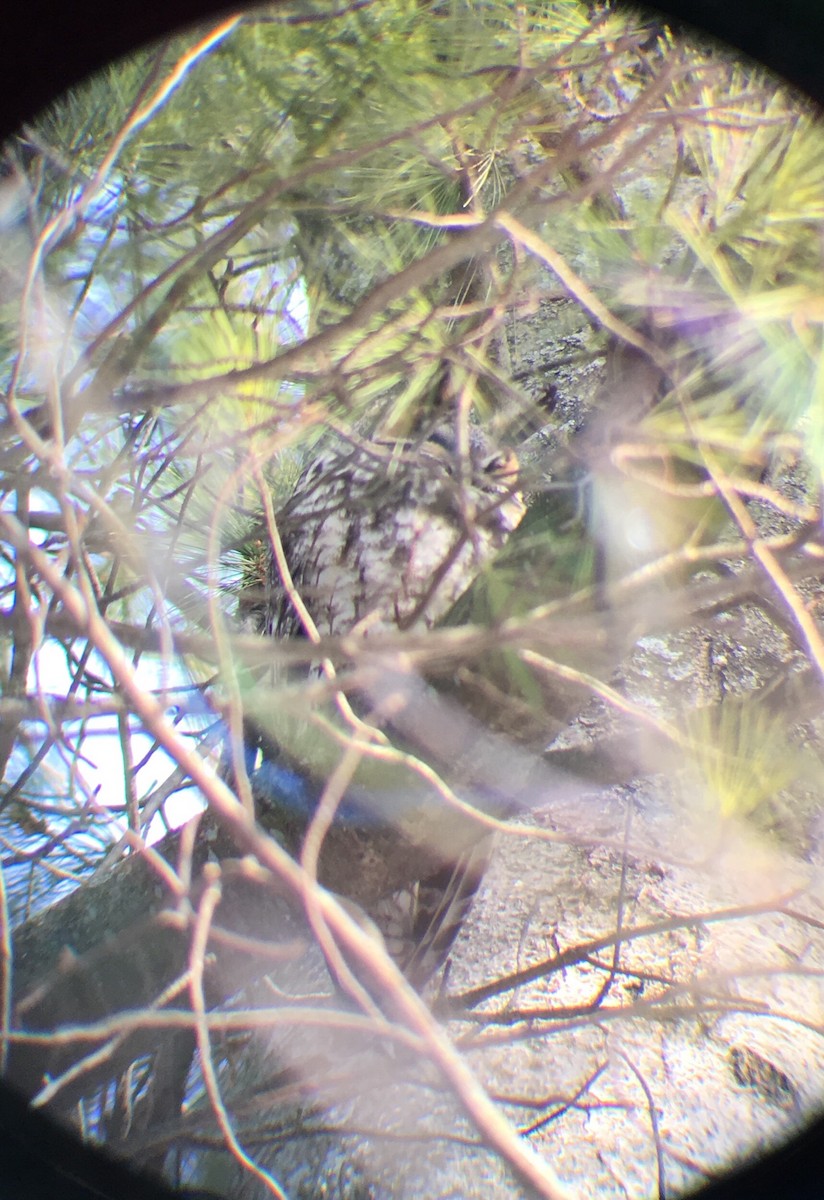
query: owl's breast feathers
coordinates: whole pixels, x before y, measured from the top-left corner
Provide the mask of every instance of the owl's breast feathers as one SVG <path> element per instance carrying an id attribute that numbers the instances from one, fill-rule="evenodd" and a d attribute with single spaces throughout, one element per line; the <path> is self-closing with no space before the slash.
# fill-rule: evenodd
<path id="1" fill-rule="evenodd" d="M 423 443 L 378 443 L 343 446 L 316 460 L 299 478 L 294 495 L 279 515 L 279 526 L 293 582 L 321 635 L 344 634 L 366 619 L 368 632 L 433 625 L 446 613 L 518 525 L 525 510 L 518 484 L 518 462 L 514 452 L 496 450 L 481 432 L 473 428 L 469 456 L 462 460 L 445 434 L 435 434 Z M 270 595 L 265 630 L 281 636 L 303 632 L 299 617 L 285 594 L 276 563 L 272 561 L 266 589 Z"/>

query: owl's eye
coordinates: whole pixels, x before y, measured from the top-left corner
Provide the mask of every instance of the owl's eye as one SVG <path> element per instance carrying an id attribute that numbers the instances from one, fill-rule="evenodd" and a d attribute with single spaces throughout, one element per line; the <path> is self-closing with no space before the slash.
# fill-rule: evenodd
<path id="1" fill-rule="evenodd" d="M 510 450 L 492 455 L 484 464 L 484 472 L 494 476 L 511 475 L 515 474 L 518 468 L 518 464 L 516 456 Z"/>

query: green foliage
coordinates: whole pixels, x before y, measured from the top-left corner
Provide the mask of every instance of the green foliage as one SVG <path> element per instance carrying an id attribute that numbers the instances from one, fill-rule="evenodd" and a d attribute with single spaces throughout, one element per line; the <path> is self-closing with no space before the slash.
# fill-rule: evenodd
<path id="1" fill-rule="evenodd" d="M 443 410 L 519 432 L 549 426 L 551 470 L 528 475 L 541 450 L 523 454 L 531 511 L 507 551 L 456 610 L 455 620 L 495 625 L 548 605 L 608 606 L 614 589 L 661 562 L 680 586 L 696 571 L 692 556 L 720 537 L 740 538 L 712 476 L 722 470 L 745 490 L 790 458 L 799 464 L 798 511 L 806 516 L 824 460 L 820 280 L 824 140 L 810 111 L 760 74 L 732 66 L 711 48 L 683 46 L 636 14 L 565 0 L 391 0 L 346 6 L 306 0 L 249 13 L 205 48 L 203 28 L 142 51 L 64 97 L 5 149 L 11 200 L 6 211 L 0 325 L 1 382 L 31 425 L 27 441 L 13 420 L 3 429 L 4 505 L 48 509 L 42 532 L 49 555 L 83 579 L 106 617 L 145 626 L 158 645 L 169 628 L 200 633 L 228 617 L 255 560 L 238 547 L 260 516 L 263 486 L 279 506 L 329 426 L 345 436 L 414 432 Z M 590 391 L 585 356 L 638 341 L 660 373 L 655 387 Z M 506 649 L 490 667 L 501 690 L 539 711 L 543 695 L 516 652 Z M 572 392 L 547 413 L 541 397 L 559 381 Z M 9 548 L 2 583 L 9 598 L 18 586 Z M 185 55 L 192 59 L 173 87 L 162 90 Z M 60 603 L 38 579 L 44 612 Z M 77 690 L 101 686 L 77 666 Z M 206 663 L 192 654 L 193 673 L 202 681 Z M 536 349 L 524 351 L 521 335 L 528 325 Z"/>
<path id="2" fill-rule="evenodd" d="M 788 742 L 788 726 L 786 714 L 773 712 L 755 696 L 737 700 L 729 699 L 718 709 L 700 708 L 689 714 L 686 725 L 691 744 L 691 761 L 700 778 L 702 795 L 694 799 L 696 804 L 703 802 L 724 817 L 757 814 L 763 822 L 775 808 L 779 792 L 793 783 L 801 771 L 801 759 Z"/>

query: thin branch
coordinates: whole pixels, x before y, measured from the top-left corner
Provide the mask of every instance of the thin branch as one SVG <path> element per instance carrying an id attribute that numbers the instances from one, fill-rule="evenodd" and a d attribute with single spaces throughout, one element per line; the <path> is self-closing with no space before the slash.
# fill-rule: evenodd
<path id="1" fill-rule="evenodd" d="M 561 1185 L 551 1168 L 522 1142 L 513 1126 L 500 1114 L 440 1026 L 388 956 L 377 953 L 373 941 L 329 894 L 317 887 L 302 868 L 274 840 L 261 834 L 228 787 L 211 773 L 178 733 L 154 698 L 146 694 L 126 656 L 101 617 L 55 569 L 46 556 L 29 542 L 24 529 L 14 517 L 0 511 L 0 528 L 60 598 L 64 606 L 108 664 L 119 685 L 148 730 L 202 790 L 220 821 L 243 851 L 252 854 L 295 894 L 303 896 L 308 889 L 315 888 L 317 906 L 336 937 L 370 971 L 376 983 L 391 995 L 398 1012 L 422 1038 L 428 1055 L 447 1080 L 483 1136 L 545 1200 L 560 1200 L 573 1194 Z"/>

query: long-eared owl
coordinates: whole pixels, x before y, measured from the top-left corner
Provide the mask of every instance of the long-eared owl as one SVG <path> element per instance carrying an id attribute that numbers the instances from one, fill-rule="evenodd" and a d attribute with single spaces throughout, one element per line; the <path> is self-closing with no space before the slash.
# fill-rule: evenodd
<path id="1" fill-rule="evenodd" d="M 518 525 L 525 510 L 518 484 L 518 460 L 512 451 L 498 450 L 482 430 L 470 426 L 468 456 L 460 458 L 453 428 L 439 427 L 424 441 L 343 442 L 314 461 L 299 477 L 294 493 L 277 517 L 291 579 L 321 635 L 343 635 L 363 621 L 366 632 L 434 625 L 446 613 Z M 248 606 L 259 631 L 279 637 L 303 633 L 300 618 L 285 592 L 274 556 L 269 557 L 262 582 Z"/>
<path id="2" fill-rule="evenodd" d="M 359 627 L 364 634 L 434 626 L 448 611 L 521 522 L 525 508 L 518 481 L 518 461 L 513 451 L 499 449 L 485 432 L 470 425 L 464 454 L 460 454 L 455 429 L 441 425 L 422 441 L 340 441 L 305 468 L 276 519 L 291 580 L 320 636 L 344 635 Z M 455 862 L 443 864 L 427 878 L 384 898 L 370 912 L 394 957 L 416 986 L 422 986 L 445 960 L 485 869 L 489 846 L 486 838 Z M 259 632 L 276 638 L 304 635 L 304 624 L 285 587 L 271 547 L 241 599 L 241 614 Z M 286 768 L 278 762 L 276 777 L 286 780 Z"/>

